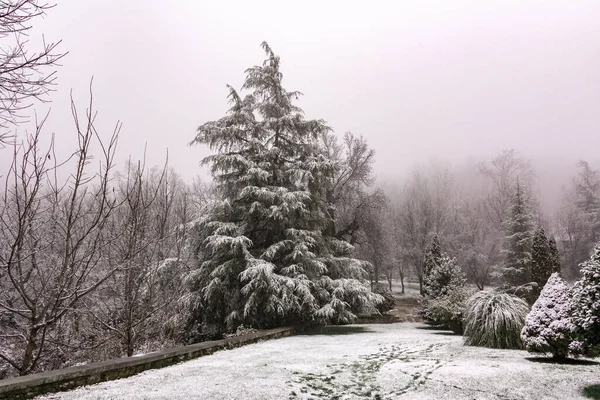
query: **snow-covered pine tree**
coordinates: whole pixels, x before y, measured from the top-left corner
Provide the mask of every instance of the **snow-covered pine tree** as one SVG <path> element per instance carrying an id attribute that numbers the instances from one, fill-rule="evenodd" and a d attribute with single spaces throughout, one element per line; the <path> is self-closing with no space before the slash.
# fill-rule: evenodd
<path id="1" fill-rule="evenodd" d="M 532 303 L 536 299 L 552 273 L 553 265 L 553 261 L 551 257 L 549 242 L 543 227 L 536 230 L 531 251 L 531 281 L 536 283 L 538 286 L 534 291 L 534 295 L 532 299 Z"/>
<path id="2" fill-rule="evenodd" d="M 553 273 L 548 279 L 539 296 L 526 318 L 524 327 L 521 332 L 521 338 L 526 350 L 537 353 L 551 353 L 555 359 L 565 359 L 568 355 L 572 340 L 571 305 L 569 287 L 558 273 Z"/>
<path id="3" fill-rule="evenodd" d="M 438 234 L 434 234 L 431 241 L 424 259 L 423 266 L 423 283 L 424 281 L 423 291 L 426 292 L 427 291 L 426 284 L 428 277 L 433 269 L 440 264 L 443 256 L 442 254 L 440 242 Z"/>
<path id="4" fill-rule="evenodd" d="M 469 296 L 468 290 L 464 289 L 466 278 L 460 267 L 456 265 L 455 260 L 442 253 L 438 235 L 435 234 L 424 261 L 424 281 L 420 314 L 427 324 L 444 327 L 458 333 L 462 331 L 462 315 L 460 311 L 464 305 L 464 302 Z M 457 303 L 460 299 L 463 304 Z"/>
<path id="5" fill-rule="evenodd" d="M 533 232 L 533 225 L 531 216 L 528 207 L 526 196 L 519 182 L 517 182 L 515 193 L 512 204 L 511 212 L 509 220 L 505 223 L 505 247 L 504 251 L 505 259 L 502 269 L 502 274 L 506 285 L 510 287 L 517 287 L 530 282 L 531 275 L 530 271 L 531 257 L 531 251 Z"/>
<path id="6" fill-rule="evenodd" d="M 465 276 L 460 267 L 456 264 L 454 259 L 444 255 L 437 262 L 430 271 L 424 282 L 425 294 L 429 299 L 435 299 L 447 294 L 449 289 L 457 287 L 463 287 L 466 282 Z"/>
<path id="7" fill-rule="evenodd" d="M 199 127 L 193 143 L 208 145 L 216 154 L 206 157 L 202 163 L 210 164 L 216 185 L 224 199 L 209 206 L 198 226 L 197 268 L 187 277 L 190 287 L 201 304 L 194 304 L 196 312 L 192 322 L 203 331 L 216 333 L 234 329 L 241 324 L 262 328 L 285 324 L 348 323 L 354 321 L 356 313 L 372 308 L 382 298 L 371 293 L 366 285 L 364 263 L 350 257 L 352 247 L 347 243 L 322 234 L 330 222 L 327 216 L 328 204 L 325 196 L 337 166 L 319 152 L 318 137 L 331 129 L 321 120 L 306 120 L 302 110 L 293 103 L 301 94 L 283 88 L 279 59 L 267 44 L 262 43 L 267 57 L 262 65 L 247 69 L 242 90 L 250 91 L 243 99 L 231 86 L 229 96 L 231 107 L 227 115 L 216 121 L 208 122 Z"/>
<path id="8" fill-rule="evenodd" d="M 465 288 L 466 278 L 460 267 L 456 265 L 455 260 L 444 255 L 432 268 L 424 283 L 425 297 L 423 300 L 421 314 L 426 324 L 441 326 L 452 330 L 457 333 L 462 333 L 462 308 L 464 308 L 464 302 L 469 298 L 470 294 L 469 290 Z"/>
<path id="9" fill-rule="evenodd" d="M 550 262 L 552 266 L 552 273 L 561 273 L 561 266 L 560 257 L 555 238 L 551 236 L 548 243 L 549 247 L 550 255 Z"/>
<path id="10" fill-rule="evenodd" d="M 574 346 L 582 353 L 589 356 L 595 357 L 600 355 L 600 244 L 597 244 L 589 260 L 581 264 L 581 277 L 573 286 L 571 295 L 573 304 L 572 319 L 573 324 L 578 346 Z"/>

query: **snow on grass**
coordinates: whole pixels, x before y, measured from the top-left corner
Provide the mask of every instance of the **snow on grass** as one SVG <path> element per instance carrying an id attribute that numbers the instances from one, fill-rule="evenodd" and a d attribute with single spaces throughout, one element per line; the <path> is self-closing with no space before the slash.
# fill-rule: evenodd
<path id="1" fill-rule="evenodd" d="M 276 339 L 225 351 L 163 369 L 148 371 L 130 378 L 103 383 L 58 394 L 48 395 L 37 399 L 81 399 L 86 400 L 123 399 L 379 399 L 584 399 L 583 388 L 600 383 L 600 364 L 589 361 L 581 363 L 562 364 L 534 361 L 526 351 L 498 350 L 463 346 L 461 337 L 426 328 L 423 324 L 402 323 L 387 325 L 356 325 L 326 328 L 322 333 Z"/>

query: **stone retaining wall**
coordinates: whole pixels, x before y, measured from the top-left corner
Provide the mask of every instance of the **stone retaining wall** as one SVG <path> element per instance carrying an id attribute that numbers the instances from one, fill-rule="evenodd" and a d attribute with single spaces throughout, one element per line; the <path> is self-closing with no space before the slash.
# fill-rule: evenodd
<path id="1" fill-rule="evenodd" d="M 362 316 L 358 317 L 354 324 L 388 324 L 395 323 L 404 322 L 400 317 L 392 315 L 386 314 L 378 315 Z"/>
<path id="2" fill-rule="evenodd" d="M 184 361 L 211 354 L 218 350 L 234 348 L 261 340 L 288 336 L 292 334 L 294 328 L 278 328 L 220 340 L 204 342 L 187 346 L 159 351 L 139 356 L 116 359 L 25 376 L 0 380 L 0 399 L 27 399 L 41 394 L 68 390 L 76 387 L 93 384 L 105 381 L 128 377 L 146 370 L 160 368 Z"/>

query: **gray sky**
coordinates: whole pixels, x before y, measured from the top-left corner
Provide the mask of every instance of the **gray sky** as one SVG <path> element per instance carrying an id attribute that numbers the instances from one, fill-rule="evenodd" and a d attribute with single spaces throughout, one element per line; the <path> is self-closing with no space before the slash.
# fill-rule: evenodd
<path id="1" fill-rule="evenodd" d="M 348 130 L 364 135 L 377 153 L 377 175 L 389 179 L 417 161 L 433 158 L 452 161 L 466 158 L 485 159 L 505 148 L 518 148 L 525 157 L 572 165 L 581 157 L 595 163 L 600 145 L 600 1 L 403 1 L 386 2 L 316 1 L 227 1 L 89 0 L 62 0 L 37 27 L 50 40 L 63 39 L 62 49 L 70 51 L 58 73 L 60 89 L 52 95 L 53 113 L 46 128 L 56 132 L 59 144 L 72 143 L 73 134 L 68 105 L 69 89 L 73 89 L 79 104 L 85 103 L 90 76 L 94 75 L 94 91 L 100 129 L 107 133 L 117 119 L 125 122 L 120 141 L 119 162 L 123 163 L 129 153 L 139 158 L 146 141 L 150 162 L 159 163 L 169 147 L 170 164 L 187 179 L 199 173 L 198 161 L 208 152 L 204 148 L 186 146 L 201 123 L 220 118 L 227 108 L 225 83 L 240 88 L 245 69 L 264 60 L 259 44 L 265 39 L 281 57 L 286 88 L 305 93 L 300 103 L 309 118 L 325 118 L 338 134 Z"/>

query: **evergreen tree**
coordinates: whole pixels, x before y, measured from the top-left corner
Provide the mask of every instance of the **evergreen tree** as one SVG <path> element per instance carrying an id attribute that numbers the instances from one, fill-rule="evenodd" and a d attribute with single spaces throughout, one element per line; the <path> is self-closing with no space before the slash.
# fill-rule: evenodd
<path id="1" fill-rule="evenodd" d="M 517 287 L 530 282 L 531 276 L 531 251 L 533 231 L 533 225 L 531 216 L 528 207 L 526 196 L 519 182 L 517 183 L 512 205 L 510 218 L 505 225 L 505 247 L 504 251 L 505 259 L 502 269 L 502 274 L 506 285 L 510 287 Z"/>
<path id="2" fill-rule="evenodd" d="M 581 264 L 581 272 L 582 276 L 575 284 L 572 290 L 572 297 L 573 305 L 572 320 L 576 337 L 578 341 L 578 350 L 584 354 L 594 357 L 600 355 L 600 244 L 597 244 L 589 260 Z"/>
<path id="3" fill-rule="evenodd" d="M 550 257 L 550 261 L 552 268 L 552 273 L 561 273 L 561 265 L 559 252 L 558 250 L 556 241 L 554 237 L 550 237 L 548 244 L 549 244 Z"/>
<path id="4" fill-rule="evenodd" d="M 459 333 L 462 329 L 462 314 L 460 311 L 464 305 L 464 301 L 468 298 L 468 292 L 464 287 L 466 282 L 466 278 L 460 267 L 456 264 L 455 260 L 445 255 L 441 254 L 439 243 L 439 238 L 435 235 L 426 260 L 429 265 L 428 272 L 424 279 L 423 290 L 424 288 L 424 296 L 420 313 L 426 323 L 433 325 L 441 326 L 452 330 Z M 462 298 L 462 303 L 458 301 Z"/>
<path id="5" fill-rule="evenodd" d="M 581 213 L 581 220 L 586 232 L 586 238 L 590 244 L 590 248 L 595 245 L 600 238 L 600 173 L 590 167 L 588 163 L 580 160 L 579 164 L 581 170 L 577 180 L 575 189 L 577 194 L 576 205 Z"/>
<path id="6" fill-rule="evenodd" d="M 197 267 L 188 277 L 194 314 L 190 328 L 206 336 L 234 329 L 241 324 L 262 328 L 294 323 L 348 323 L 354 321 L 356 313 L 371 309 L 381 298 L 368 290 L 364 263 L 351 257 L 352 245 L 322 234 L 331 223 L 326 212 L 331 206 L 325 197 L 337 166 L 319 152 L 318 138 L 331 129 L 321 120 L 306 120 L 301 109 L 293 103 L 301 94 L 283 88 L 279 59 L 267 44 L 263 43 L 267 57 L 262 65 L 249 68 L 242 89 L 251 92 L 243 98 L 231 87 L 229 96 L 231 107 L 227 115 L 217 121 L 208 122 L 199 127 L 193 143 L 208 145 L 216 154 L 206 157 L 202 162 L 210 165 L 218 191 L 224 199 L 209 206 L 197 227 Z"/>
<path id="7" fill-rule="evenodd" d="M 550 246 L 544 228 L 540 227 L 535 233 L 532 246 L 531 255 L 531 281 L 537 283 L 537 288 L 534 292 L 534 297 L 532 303 L 536 299 L 552 273 L 553 265 L 553 261 L 551 258 Z"/>
<path id="8" fill-rule="evenodd" d="M 455 260 L 446 256 L 442 256 L 440 260 L 433 266 L 429 274 L 426 278 L 424 286 L 426 296 L 430 299 L 436 299 L 446 294 L 450 288 L 457 287 L 463 287 L 466 281 L 464 274 L 459 266 L 455 264 Z"/>
<path id="9" fill-rule="evenodd" d="M 442 259 L 442 253 L 438 234 L 434 234 L 425 257 L 423 265 L 423 279 L 425 283 L 432 270 L 439 265 Z"/>
<path id="10" fill-rule="evenodd" d="M 569 288 L 563 279 L 557 273 L 553 273 L 547 281 L 526 319 L 525 324 L 521 332 L 521 338 L 527 351 L 541 353 L 551 353 L 557 359 L 567 358 L 572 340 L 571 306 Z"/>

